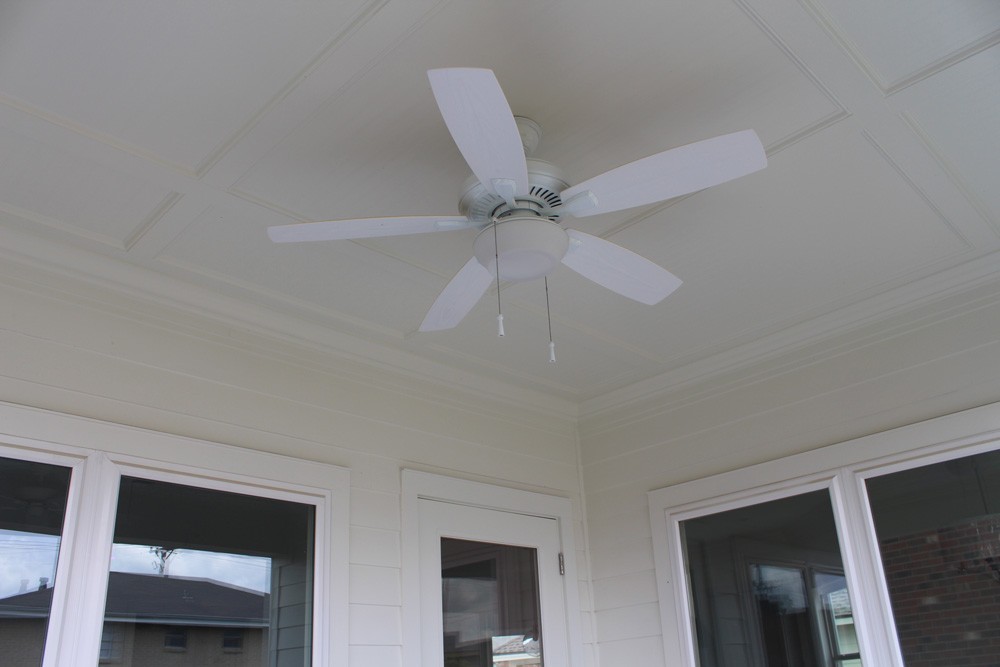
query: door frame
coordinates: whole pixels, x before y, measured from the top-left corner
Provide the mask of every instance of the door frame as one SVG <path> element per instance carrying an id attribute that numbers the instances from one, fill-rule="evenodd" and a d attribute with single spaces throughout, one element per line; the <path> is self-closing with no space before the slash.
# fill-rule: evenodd
<path id="1" fill-rule="evenodd" d="M 566 652 L 571 665 L 583 665 L 583 659 L 577 554 L 575 545 L 572 502 L 566 498 L 407 469 L 402 471 L 401 496 L 401 549 L 402 565 L 403 667 L 421 667 L 422 646 L 419 501 L 423 499 L 440 501 L 477 508 L 548 518 L 557 522 L 564 565 L 562 610 L 565 615 L 567 638 Z"/>

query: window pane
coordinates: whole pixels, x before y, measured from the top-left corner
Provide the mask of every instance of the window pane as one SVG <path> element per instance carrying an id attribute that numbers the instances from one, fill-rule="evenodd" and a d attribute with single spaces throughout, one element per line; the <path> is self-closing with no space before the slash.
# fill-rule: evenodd
<path id="1" fill-rule="evenodd" d="M 845 581 L 830 497 L 826 491 L 819 491 L 684 521 L 681 525 L 692 596 L 699 666 L 704 667 L 827 667 L 831 665 L 850 667 L 861 666 L 850 600 Z"/>
<path id="2" fill-rule="evenodd" d="M 65 467 L 4 458 L 0 458 L 0 663 L 12 667 L 33 666 L 41 663 L 55 580 L 55 574 L 71 470 Z"/>
<path id="3" fill-rule="evenodd" d="M 302 666 L 311 664 L 311 610 L 314 506 L 129 477 L 121 481 L 105 611 L 105 636 L 109 638 L 107 654 L 102 642 L 102 663 L 113 662 L 127 666 L 167 665 Z M 121 638 L 117 652 L 113 649 L 115 636 Z"/>
<path id="4" fill-rule="evenodd" d="M 536 552 L 533 548 L 442 538 L 442 588 L 445 667 L 493 667 L 497 665 L 516 667 L 542 667 L 541 636 Z"/>
<path id="5" fill-rule="evenodd" d="M 867 486 L 901 649 L 908 667 L 996 664 L 1000 649 L 1000 452 L 992 452 L 869 479 Z"/>

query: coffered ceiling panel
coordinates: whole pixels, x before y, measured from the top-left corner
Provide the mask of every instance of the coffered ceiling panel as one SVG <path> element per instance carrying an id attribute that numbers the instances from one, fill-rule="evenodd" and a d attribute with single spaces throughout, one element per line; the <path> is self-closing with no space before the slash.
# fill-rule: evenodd
<path id="1" fill-rule="evenodd" d="M 1000 44 L 977 54 L 897 94 L 893 101 L 908 114 L 933 151 L 941 158 L 980 206 L 996 230 L 1000 233 L 1000 191 L 997 187 L 997 177 L 1000 172 L 1000 98 Z"/>
<path id="2" fill-rule="evenodd" d="M 831 27 L 843 41 L 872 71 L 882 88 L 888 90 L 926 69 L 936 66 L 970 48 L 974 48 L 984 40 L 1000 41 L 1000 4 L 994 0 L 956 0 L 949 2 L 934 0 L 880 0 L 865 2 L 850 0 L 806 0 L 821 13 L 831 17 Z"/>
<path id="3" fill-rule="evenodd" d="M 145 182 L 129 173 L 108 168 L 0 126 L 0 209 L 13 217 L 8 221 L 22 228 L 49 234 L 54 233 L 66 241 L 66 235 L 98 242 L 120 249 L 128 244 L 130 238 L 149 222 L 158 206 L 168 198 L 170 191 L 159 186 Z"/>
<path id="4" fill-rule="evenodd" d="M 968 246 L 889 162 L 861 135 L 855 123 L 846 120 L 773 156 L 767 170 L 686 198 L 643 222 L 609 238 L 660 263 L 686 281 L 673 295 L 654 307 L 640 306 L 596 286 L 564 287 L 564 280 L 551 280 L 558 313 L 583 327 L 592 322 L 589 313 L 601 312 L 601 328 L 611 339 L 658 356 L 665 365 L 694 353 L 761 336 L 778 327 L 797 323 L 960 261 Z M 826 157 L 822 162 L 812 158 L 819 153 Z"/>
<path id="5" fill-rule="evenodd" d="M 468 171 L 446 131 L 429 88 L 426 69 L 443 66 L 480 66 L 494 69 L 515 114 L 527 116 L 541 124 L 543 136 L 535 156 L 561 165 L 572 183 L 657 151 L 741 129 L 755 128 L 766 143 L 778 142 L 837 112 L 839 108 L 730 0 L 711 0 L 698 12 L 664 13 L 658 3 L 642 0 L 618 3 L 560 0 L 531 3 L 530 18 L 524 19 L 525 4 L 475 0 L 449 3 L 429 18 L 352 85 L 342 91 L 246 174 L 236 187 L 259 200 L 308 219 L 407 214 L 454 213 L 459 192 Z M 601 48 L 609 33 L 626 32 L 631 36 L 610 48 Z M 626 214 L 602 221 L 607 227 L 627 218 Z"/>
<path id="6" fill-rule="evenodd" d="M 265 226 L 288 222 L 263 210 L 257 219 L 247 217 L 244 213 L 213 207 L 199 217 L 160 257 L 160 261 L 180 271 L 194 274 L 195 279 L 238 296 L 254 295 L 255 301 L 304 314 L 338 321 L 359 333 L 358 324 L 365 323 L 361 334 L 379 333 L 397 339 L 418 326 L 441 286 L 437 277 L 352 242 L 273 246 L 266 239 Z"/>
<path id="7" fill-rule="evenodd" d="M 149 290 L 150 309 L 163 303 L 273 338 L 275 350 L 292 340 L 295 354 L 345 354 L 437 380 L 452 376 L 509 398 L 527 387 L 575 402 L 618 398 L 751 363 L 840 332 L 1000 279 L 1000 160 L 1000 5 L 994 0 L 801 0 L 704 0 L 684 4 L 650 0 L 407 0 L 166 2 L 13 0 L 0 3 L 0 227 L 5 261 L 29 258 L 83 284 L 92 278 L 111 302 L 116 275 L 130 300 Z M 680 199 L 610 214 L 563 221 L 567 226 L 607 238 L 662 264 L 685 283 L 657 306 L 639 305 L 559 266 L 550 276 L 551 318 L 559 363 L 548 364 L 549 327 L 542 281 L 500 286 L 507 336 L 496 337 L 497 291 L 492 287 L 456 329 L 417 332 L 428 307 L 471 255 L 476 230 L 363 240 L 280 245 L 269 242 L 266 227 L 301 221 L 374 216 L 454 214 L 469 170 L 448 134 L 428 85 L 427 69 L 453 66 L 493 68 L 515 113 L 539 122 L 543 136 L 534 156 L 557 165 L 570 185 L 652 153 L 738 130 L 754 128 L 768 150 L 770 165 L 763 171 Z"/>
<path id="8" fill-rule="evenodd" d="M 208 159 L 325 49 L 336 47 L 335 38 L 367 2 L 360 0 L 321 3 L 297 0 L 282 2 L 220 0 L 211 2 L 192 0 L 158 3 L 106 0 L 78 2 L 11 0 L 0 3 L 0 89 L 4 97 L 56 116 L 73 126 L 100 133 L 133 149 L 194 170 Z"/>

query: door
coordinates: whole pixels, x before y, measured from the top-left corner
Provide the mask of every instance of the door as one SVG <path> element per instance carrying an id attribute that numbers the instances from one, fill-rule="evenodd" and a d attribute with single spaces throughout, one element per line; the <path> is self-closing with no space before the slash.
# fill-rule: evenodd
<path id="1" fill-rule="evenodd" d="M 558 520 L 420 498 L 419 502 L 419 537 L 422 665 L 450 667 L 569 667 L 563 580 L 560 571 L 560 537 Z"/>

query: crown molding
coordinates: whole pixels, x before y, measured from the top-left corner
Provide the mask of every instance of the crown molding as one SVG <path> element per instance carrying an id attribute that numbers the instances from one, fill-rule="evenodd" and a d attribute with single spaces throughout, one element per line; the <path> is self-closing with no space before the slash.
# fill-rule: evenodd
<path id="1" fill-rule="evenodd" d="M 245 349 L 255 354 L 305 363 L 426 398 L 431 391 L 436 399 L 502 415 L 501 405 L 575 421 L 578 415 L 576 402 L 448 366 L 374 339 L 346 333 L 326 324 L 307 320 L 229 296 L 118 259 L 59 244 L 11 230 L 0 230 L 0 282 L 66 300 L 117 316 L 156 322 L 159 327 Z"/>
<path id="2" fill-rule="evenodd" d="M 851 351 L 919 324 L 940 321 L 981 306 L 984 299 L 1000 299 L 1000 271 L 996 253 L 984 255 L 962 265 L 882 292 L 862 301 L 680 365 L 664 373 L 578 403 L 550 393 L 449 366 L 375 339 L 338 330 L 335 323 L 311 321 L 229 296 L 95 252 L 67 246 L 11 230 L 0 230 L 0 281 L 61 298 L 119 316 L 156 321 L 158 326 L 241 348 L 262 355 L 308 364 L 423 397 L 431 390 L 437 400 L 502 415 L 504 406 L 569 420 L 625 419 L 650 409 L 651 400 L 658 411 L 695 397 L 721 393 L 747 381 L 778 373 L 791 364 L 800 364 L 805 353 L 811 362 Z"/>
<path id="3" fill-rule="evenodd" d="M 672 405 L 691 398 L 693 392 L 703 396 L 721 393 L 745 382 L 748 373 L 756 379 L 781 372 L 789 365 L 802 364 L 802 355 L 810 347 L 821 346 L 820 350 L 807 355 L 810 362 L 843 354 L 917 326 L 925 326 L 982 307 L 983 303 L 1000 300 L 1000 252 L 993 252 L 961 265 L 882 292 L 856 303 L 779 330 L 752 341 L 678 366 L 664 373 L 584 401 L 580 405 L 580 417 L 589 421 L 607 418 L 614 411 L 616 419 L 629 419 L 638 411 L 648 411 L 650 401 L 656 402 L 658 410 L 667 409 Z M 691 389 L 682 396 L 678 395 L 680 389 Z"/>

